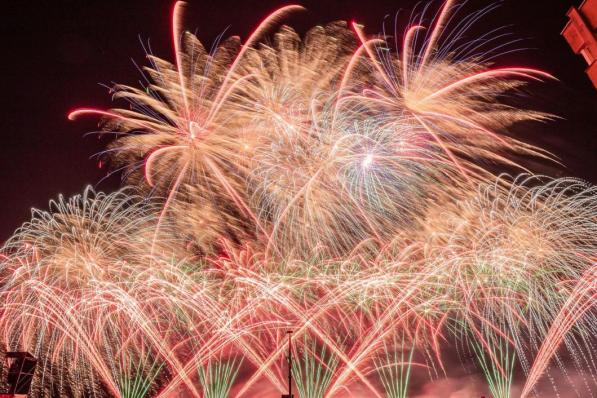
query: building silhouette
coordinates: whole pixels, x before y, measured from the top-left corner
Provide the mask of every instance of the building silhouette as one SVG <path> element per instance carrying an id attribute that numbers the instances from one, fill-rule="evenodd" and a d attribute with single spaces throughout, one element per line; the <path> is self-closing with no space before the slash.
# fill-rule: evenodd
<path id="1" fill-rule="evenodd" d="M 562 34 L 574 52 L 582 56 L 588 65 L 586 72 L 594 85 L 597 89 L 597 0 L 585 0 L 578 8 L 574 7 L 570 8 L 567 14 L 569 20 L 562 32 Z"/>

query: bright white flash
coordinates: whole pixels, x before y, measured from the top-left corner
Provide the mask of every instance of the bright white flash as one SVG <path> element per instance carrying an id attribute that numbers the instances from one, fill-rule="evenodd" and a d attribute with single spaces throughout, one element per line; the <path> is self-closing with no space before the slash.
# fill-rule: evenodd
<path id="1" fill-rule="evenodd" d="M 367 169 L 368 168 L 370 167 L 373 162 L 373 155 L 371 154 L 367 154 L 363 160 L 362 163 L 362 167 Z"/>

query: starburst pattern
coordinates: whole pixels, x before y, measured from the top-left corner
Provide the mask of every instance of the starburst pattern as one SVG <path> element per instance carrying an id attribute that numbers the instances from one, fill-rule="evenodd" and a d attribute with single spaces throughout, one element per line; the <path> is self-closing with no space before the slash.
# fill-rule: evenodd
<path id="1" fill-rule="evenodd" d="M 173 11 L 174 63 L 149 55 L 148 87 L 114 86 L 115 98 L 127 101 L 131 107 L 108 110 L 82 109 L 70 113 L 71 119 L 88 113 L 102 116 L 103 134 L 117 134 L 106 152 L 115 170 L 123 170 L 126 183 L 136 186 L 105 195 L 89 188 L 81 195 L 52 201 L 48 212 L 37 210 L 3 247 L 0 268 L 0 337 L 7 349 L 31 351 L 41 362 L 33 387 L 36 396 L 198 397 L 269 396 L 285 391 L 287 331 L 292 328 L 295 384 L 302 398 L 342 397 L 361 391 L 372 397 L 408 397 L 412 374 L 437 378 L 450 374 L 445 355 L 472 355 L 493 396 L 510 397 L 515 374 L 528 375 L 521 394 L 526 397 L 536 391 L 542 375 L 556 365 L 565 375 L 569 366 L 584 371 L 584 394 L 595 390 L 595 318 L 597 239 L 597 188 L 575 179 L 552 179 L 528 173 L 513 177 L 498 174 L 498 169 L 525 170 L 511 155 L 552 158 L 547 152 L 512 138 L 507 129 L 517 121 L 549 121 L 549 114 L 510 106 L 503 101 L 530 81 L 552 79 L 546 72 L 519 66 L 498 67 L 491 63 L 492 52 L 480 52 L 479 41 L 465 42 L 463 36 L 485 11 L 458 19 L 459 5 L 447 0 L 429 23 L 425 13 L 413 18 L 402 37 L 368 36 L 360 24 L 337 22 L 312 28 L 302 37 L 289 27 L 281 26 L 270 40 L 267 35 L 286 14 L 302 8 L 287 5 L 267 17 L 243 43 L 233 36 L 208 53 L 198 39 L 181 28 L 185 3 L 177 2 Z"/>

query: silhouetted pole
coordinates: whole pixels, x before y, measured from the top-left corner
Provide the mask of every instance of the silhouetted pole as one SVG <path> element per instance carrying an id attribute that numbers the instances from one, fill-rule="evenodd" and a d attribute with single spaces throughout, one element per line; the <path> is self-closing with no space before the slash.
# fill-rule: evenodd
<path id="1" fill-rule="evenodd" d="M 289 363 L 288 372 L 288 392 L 289 398 L 292 398 L 292 358 L 291 341 L 291 337 L 292 331 L 290 330 L 287 332 L 288 336 L 288 365 Z"/>
<path id="2" fill-rule="evenodd" d="M 288 332 L 287 330 L 288 338 L 288 394 L 282 394 L 282 398 L 293 398 L 292 391 L 292 355 L 291 336 L 292 332 L 290 329 Z"/>

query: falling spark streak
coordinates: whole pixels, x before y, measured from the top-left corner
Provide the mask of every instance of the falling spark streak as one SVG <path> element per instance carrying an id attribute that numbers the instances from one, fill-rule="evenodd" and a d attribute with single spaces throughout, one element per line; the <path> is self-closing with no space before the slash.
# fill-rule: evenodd
<path id="1" fill-rule="evenodd" d="M 593 263 L 592 268 L 586 271 L 571 294 L 563 305 L 557 316 L 553 321 L 550 328 L 540 349 L 535 358 L 534 363 L 524 385 L 520 398 L 526 398 L 532 391 L 538 380 L 549 364 L 550 360 L 554 355 L 568 333 L 588 311 L 594 308 L 597 300 L 597 263 Z"/>

